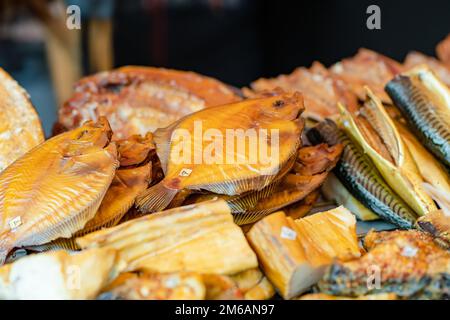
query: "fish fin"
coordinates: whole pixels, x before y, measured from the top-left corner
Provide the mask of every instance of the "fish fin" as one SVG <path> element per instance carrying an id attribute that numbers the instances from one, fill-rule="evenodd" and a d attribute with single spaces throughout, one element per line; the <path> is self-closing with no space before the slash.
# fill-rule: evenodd
<path id="1" fill-rule="evenodd" d="M 38 252 L 43 252 L 60 250 L 75 251 L 79 251 L 81 248 L 77 245 L 75 241 L 76 237 L 71 237 L 73 238 L 59 238 L 48 243 L 42 244 L 43 245 L 29 246 L 25 247 L 25 249 Z"/>
<path id="2" fill-rule="evenodd" d="M 146 190 L 137 197 L 135 202 L 138 208 L 142 213 L 153 212 L 161 211 L 167 207 L 179 191 L 180 190 L 175 189 L 171 189 L 167 187 L 161 182 Z"/>
<path id="3" fill-rule="evenodd" d="M 260 220 L 266 216 L 274 212 L 273 210 L 269 209 L 260 209 L 262 210 L 249 211 L 249 212 L 233 214 L 233 218 L 235 223 L 240 226 L 249 224 L 254 223 Z"/>
<path id="4" fill-rule="evenodd" d="M 178 125 L 179 121 L 176 122 L 165 128 L 160 128 L 156 130 L 153 134 L 153 139 L 156 146 L 156 151 L 162 167 L 164 174 L 166 174 L 167 167 L 170 153 L 171 140 L 171 136 L 174 129 Z"/>

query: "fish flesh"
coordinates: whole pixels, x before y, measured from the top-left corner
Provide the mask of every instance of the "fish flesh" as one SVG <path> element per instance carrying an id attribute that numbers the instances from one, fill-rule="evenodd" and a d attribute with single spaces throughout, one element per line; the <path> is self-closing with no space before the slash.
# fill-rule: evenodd
<path id="1" fill-rule="evenodd" d="M 102 290 L 102 293 L 96 298 L 100 300 L 201 300 L 205 299 L 206 293 L 206 288 L 201 274 L 189 272 L 167 273 L 150 273 L 142 272 L 140 273 L 123 273 L 116 278 L 112 283 Z"/>
<path id="2" fill-rule="evenodd" d="M 318 286 L 322 293 L 340 296 L 348 296 L 352 297 L 376 293 L 394 293 L 401 298 L 418 299 L 448 299 L 450 295 L 450 252 L 438 246 L 433 240 L 432 236 L 417 230 L 399 230 L 387 232 L 376 232 L 372 231 L 364 238 L 364 244 L 368 252 L 360 258 L 344 262 L 337 261 L 328 268 Z"/>
<path id="3" fill-rule="evenodd" d="M 194 73 L 160 68 L 128 66 L 107 72 L 103 72 L 81 79 L 75 86 L 75 91 L 72 97 L 67 100 L 59 110 L 58 122 L 53 133 L 58 133 L 58 130 L 67 130 L 75 128 L 87 120 L 97 120 L 101 115 L 108 118 L 114 133 L 114 139 L 123 139 L 135 134 L 145 135 L 147 132 L 168 126 L 173 122 L 188 114 L 208 107 L 235 102 L 242 99 L 231 88 L 217 80 Z"/>
<path id="4" fill-rule="evenodd" d="M 29 255 L 13 263 L 0 267 L 0 299 L 29 300 L 77 300 L 94 299 L 103 287 L 115 278 L 120 271 L 121 265 L 115 250 L 111 249 L 92 249 L 73 254 L 63 250 Z"/>
<path id="5" fill-rule="evenodd" d="M 141 212 L 154 212 L 166 208 L 178 192 L 184 189 L 205 190 L 215 193 L 233 196 L 249 191 L 260 190 L 269 185 L 297 151 L 301 144 L 301 133 L 303 129 L 303 120 L 300 116 L 304 109 L 302 96 L 297 93 L 258 99 L 252 99 L 233 104 L 209 108 L 187 116 L 169 127 L 157 130 L 154 134 L 157 152 L 166 176 L 161 182 L 150 188 L 138 197 L 136 202 Z M 211 129 L 215 132 L 217 139 L 203 139 L 201 135 Z M 254 139 L 247 139 L 251 142 L 240 141 L 238 132 L 253 135 Z M 268 152 L 260 156 L 263 148 Z"/>
<path id="6" fill-rule="evenodd" d="M 117 158 L 117 149 L 115 143 L 110 143 L 112 132 L 106 119 L 102 118 L 97 123 L 89 122 L 78 128 L 51 138 L 30 151 L 16 161 L 0 174 L 0 262 L 3 263 L 7 253 L 15 247 L 25 247 L 44 244 L 61 237 L 70 238 L 74 233 L 83 228 L 88 221 L 93 218 L 114 177 L 116 169 L 119 164 Z"/>
<path id="7" fill-rule="evenodd" d="M 418 228 L 432 235 L 435 241 L 444 248 L 450 250 L 450 215 L 446 213 L 442 210 L 438 210 L 428 214 L 418 219 L 417 224 Z"/>
<path id="8" fill-rule="evenodd" d="M 369 86 L 378 97 L 385 103 L 391 103 L 391 99 L 384 91 L 385 85 L 397 74 L 402 71 L 403 68 L 401 64 L 387 57 L 373 51 L 363 48 L 362 47 L 354 57 L 344 59 L 331 67 L 330 71 L 340 77 L 363 102 L 366 97 L 366 93 L 365 86 Z M 352 110 L 351 105 L 348 109 Z"/>
<path id="9" fill-rule="evenodd" d="M 424 215 L 437 209 L 432 199 L 424 189 L 422 185 L 424 181 L 411 155 L 405 145 L 394 123 L 385 110 L 380 100 L 371 92 L 369 88 L 366 88 L 367 94 L 367 98 L 358 115 L 352 115 L 343 105 L 339 105 L 341 112 L 341 116 L 339 120 L 343 129 L 364 151 L 371 159 L 385 180 L 398 195 L 403 198 L 418 215 Z"/>
<path id="10" fill-rule="evenodd" d="M 439 43 L 436 48 L 436 53 L 438 57 L 447 67 L 450 71 L 450 33 L 446 38 Z"/>
<path id="11" fill-rule="evenodd" d="M 307 294 L 300 297 L 299 296 L 299 300 L 397 300 L 397 296 L 395 294 L 391 293 L 384 293 L 367 295 L 355 297 L 336 296 L 324 294 L 325 293 L 310 293 L 312 294 Z"/>
<path id="12" fill-rule="evenodd" d="M 339 207 L 332 210 L 315 214 L 295 221 L 287 216 L 281 211 L 272 214 L 257 222 L 247 234 L 247 238 L 258 257 L 262 270 L 284 299 L 290 299 L 305 291 L 319 280 L 325 267 L 335 259 L 340 258 L 344 260 L 360 256 L 360 251 L 356 234 L 356 219 L 350 212 L 343 207 Z"/>
<path id="13" fill-rule="evenodd" d="M 447 172 L 442 164 L 425 148 L 407 126 L 398 120 L 393 120 L 404 142 L 415 162 L 423 180 L 441 191 L 450 195 L 450 176 Z"/>
<path id="14" fill-rule="evenodd" d="M 194 272 L 230 275 L 258 266 L 256 256 L 250 248 L 241 230 L 234 222 L 229 208 L 224 200 L 215 200 L 177 208 L 137 218 L 111 228 L 100 230 L 77 239 L 77 244 L 83 249 L 101 247 L 113 248 L 119 251 L 121 259 L 127 264 L 125 271 L 145 270 L 153 272 L 172 272 L 187 271 Z"/>
<path id="15" fill-rule="evenodd" d="M 231 276 L 234 281 L 246 300 L 267 300 L 271 298 L 275 295 L 275 289 L 268 279 L 264 275 L 259 268 L 254 268 L 239 273 Z"/>
<path id="16" fill-rule="evenodd" d="M 305 107 L 304 117 L 314 119 L 319 121 L 332 116 L 338 114 L 337 102 L 342 101 L 353 110 L 357 110 L 357 97 L 353 94 L 342 80 L 329 71 L 320 62 L 314 62 L 309 69 L 302 67 L 295 69 L 290 75 L 281 75 L 275 78 L 269 79 L 262 78 L 255 81 L 251 84 L 252 90 L 243 90 L 245 95 L 252 97 L 261 92 L 278 88 L 282 89 L 286 92 L 303 92 Z"/>
<path id="17" fill-rule="evenodd" d="M 352 194 L 357 199 L 381 218 L 396 225 L 401 228 L 413 228 L 417 217 L 415 213 L 392 189 L 385 181 L 377 169 L 368 156 L 364 153 L 363 149 L 354 143 L 343 130 L 340 130 L 334 122 L 330 120 L 326 120 L 307 132 L 309 140 L 315 143 L 319 143 L 324 142 L 330 145 L 340 143 L 344 145 L 344 149 L 341 158 L 334 171 L 335 174 L 342 183 Z"/>
<path id="18" fill-rule="evenodd" d="M 395 104 L 401 111 L 422 143 L 443 163 L 450 168 L 450 93 L 449 88 L 442 83 L 427 66 L 422 65 L 399 75 L 387 84 L 386 91 L 391 97 Z"/>
<path id="19" fill-rule="evenodd" d="M 202 278 L 206 288 L 206 293 L 205 300 L 240 300 L 244 299 L 244 296 L 240 289 L 237 285 L 235 281 L 229 276 L 216 274 L 203 274 Z"/>
<path id="20" fill-rule="evenodd" d="M 150 182 L 152 174 L 152 162 L 149 162 L 153 156 L 154 148 L 151 137 L 132 136 L 128 139 L 117 141 L 120 167 L 116 170 L 115 175 L 94 217 L 86 223 L 83 229 L 79 230 L 70 238 L 60 238 L 48 243 L 41 245 L 27 248 L 34 251 L 43 251 L 60 249 L 73 250 L 77 250 L 81 249 L 75 244 L 75 239 L 84 235 L 104 228 L 108 228 L 117 225 L 133 205 L 137 196 L 147 188 Z"/>
<path id="21" fill-rule="evenodd" d="M 293 219 L 297 219 L 305 217 L 315 206 L 317 202 L 321 195 L 319 189 L 316 189 L 305 197 L 304 199 L 296 203 L 295 203 L 283 208 L 283 210 L 287 216 L 291 217 Z"/>
<path id="22" fill-rule="evenodd" d="M 321 190 L 324 196 L 327 200 L 335 201 L 338 206 L 342 205 L 355 215 L 359 220 L 366 221 L 370 221 L 379 219 L 378 215 L 377 215 L 371 210 L 365 206 L 350 193 L 347 189 L 332 172 L 327 178 L 322 186 Z"/>
<path id="23" fill-rule="evenodd" d="M 419 52 L 413 51 L 408 54 L 405 59 L 404 64 L 404 70 L 406 71 L 420 66 L 425 65 L 437 75 L 445 84 L 445 85 L 450 86 L 450 68 L 445 65 L 438 60 L 432 57 L 423 54 Z"/>
<path id="24" fill-rule="evenodd" d="M 0 67 L 0 172 L 24 154 L 36 146 L 44 141 L 44 135 L 39 117 L 31 102 L 27 93 L 13 78 Z"/>
<path id="25" fill-rule="evenodd" d="M 290 205 L 303 199 L 309 194 L 320 187 L 325 180 L 329 173 L 335 166 L 341 154 L 343 147 L 338 144 L 330 147 L 325 144 L 318 144 L 320 145 L 304 147 L 300 149 L 297 156 L 297 160 L 291 173 L 284 175 L 279 182 L 275 182 L 273 186 L 269 186 L 262 190 L 245 195 L 241 197 L 228 199 L 227 201 L 231 208 L 237 224 L 242 225 L 256 222 L 263 217 L 282 208 Z M 245 206 L 246 203 L 255 204 L 249 207 Z"/>

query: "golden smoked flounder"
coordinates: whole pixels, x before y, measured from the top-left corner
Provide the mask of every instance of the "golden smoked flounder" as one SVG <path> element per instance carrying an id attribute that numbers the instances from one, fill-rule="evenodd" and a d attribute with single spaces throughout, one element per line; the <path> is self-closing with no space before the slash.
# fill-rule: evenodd
<path id="1" fill-rule="evenodd" d="M 0 172 L 21 156 L 40 143 L 44 141 L 44 136 L 41 124 L 38 116 L 25 90 L 2 69 L 0 67 Z"/>
<path id="2" fill-rule="evenodd" d="M 297 151 L 301 143 L 301 134 L 303 127 L 303 119 L 299 116 L 304 109 L 302 95 L 297 93 L 257 99 L 253 99 L 233 104 L 209 108 L 187 116 L 169 127 L 157 130 L 154 134 L 158 154 L 166 177 L 158 184 L 149 189 L 137 198 L 137 204 L 142 212 L 153 212 L 164 209 L 182 189 L 205 190 L 220 194 L 235 195 L 254 190 L 261 190 L 275 179 L 278 173 Z"/>
<path id="3" fill-rule="evenodd" d="M 77 231 L 83 228 L 87 221 L 92 219 L 111 183 L 118 165 L 116 145 L 110 142 L 112 132 L 106 119 L 102 118 L 98 123 L 88 122 L 79 128 L 57 136 L 48 140 L 32 150 L 16 161 L 0 174 L 0 262 L 4 262 L 7 253 L 15 247 L 40 245 L 61 237 L 68 238 Z"/>
<path id="4" fill-rule="evenodd" d="M 102 228 L 116 226 L 123 217 L 133 205 L 137 196 L 147 188 L 151 180 L 152 170 L 152 164 L 151 160 L 154 156 L 154 147 L 150 133 L 145 137 L 137 135 L 126 139 L 117 141 L 117 148 L 119 152 L 119 160 L 120 166 L 117 170 L 109 188 L 104 197 L 98 210 L 93 218 L 87 222 L 83 229 L 79 230 L 70 238 L 60 238 L 46 244 L 28 248 L 34 251 L 43 251 L 59 249 L 78 250 L 79 248 L 75 242 L 75 238 L 98 230 Z"/>

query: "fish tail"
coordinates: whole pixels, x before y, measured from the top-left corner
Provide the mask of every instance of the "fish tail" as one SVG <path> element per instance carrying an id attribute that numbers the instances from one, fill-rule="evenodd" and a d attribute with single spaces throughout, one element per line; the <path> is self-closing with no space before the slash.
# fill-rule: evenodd
<path id="1" fill-rule="evenodd" d="M 161 211 L 167 207 L 179 191 L 180 190 L 168 188 L 161 182 L 157 184 L 146 190 L 137 197 L 136 201 L 136 205 L 139 210 L 143 213 L 147 213 Z"/>

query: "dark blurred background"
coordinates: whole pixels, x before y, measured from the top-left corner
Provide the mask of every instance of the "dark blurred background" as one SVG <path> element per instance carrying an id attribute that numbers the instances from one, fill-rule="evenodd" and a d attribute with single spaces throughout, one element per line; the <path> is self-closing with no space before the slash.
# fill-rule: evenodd
<path id="1" fill-rule="evenodd" d="M 433 55 L 436 44 L 450 32 L 450 0 L 371 1 L 363 0 L 270 1 L 242 0 L 131 0 L 125 1 L 103 0 L 54 1 L 32 0 L 0 0 L 0 66 L 13 75 L 28 91 L 42 118 L 47 134 L 56 116 L 57 107 L 70 93 L 71 85 L 81 76 L 110 68 L 129 64 L 158 66 L 194 71 L 211 76 L 238 87 L 244 86 L 256 79 L 290 72 L 298 66 L 309 66 L 315 59 L 328 66 L 344 57 L 353 55 L 361 46 L 373 49 L 401 61 L 410 49 Z M 66 7 L 73 4 L 81 8 L 81 30 L 66 29 Z M 366 26 L 367 6 L 377 4 L 381 9 L 381 30 L 369 30 Z"/>

